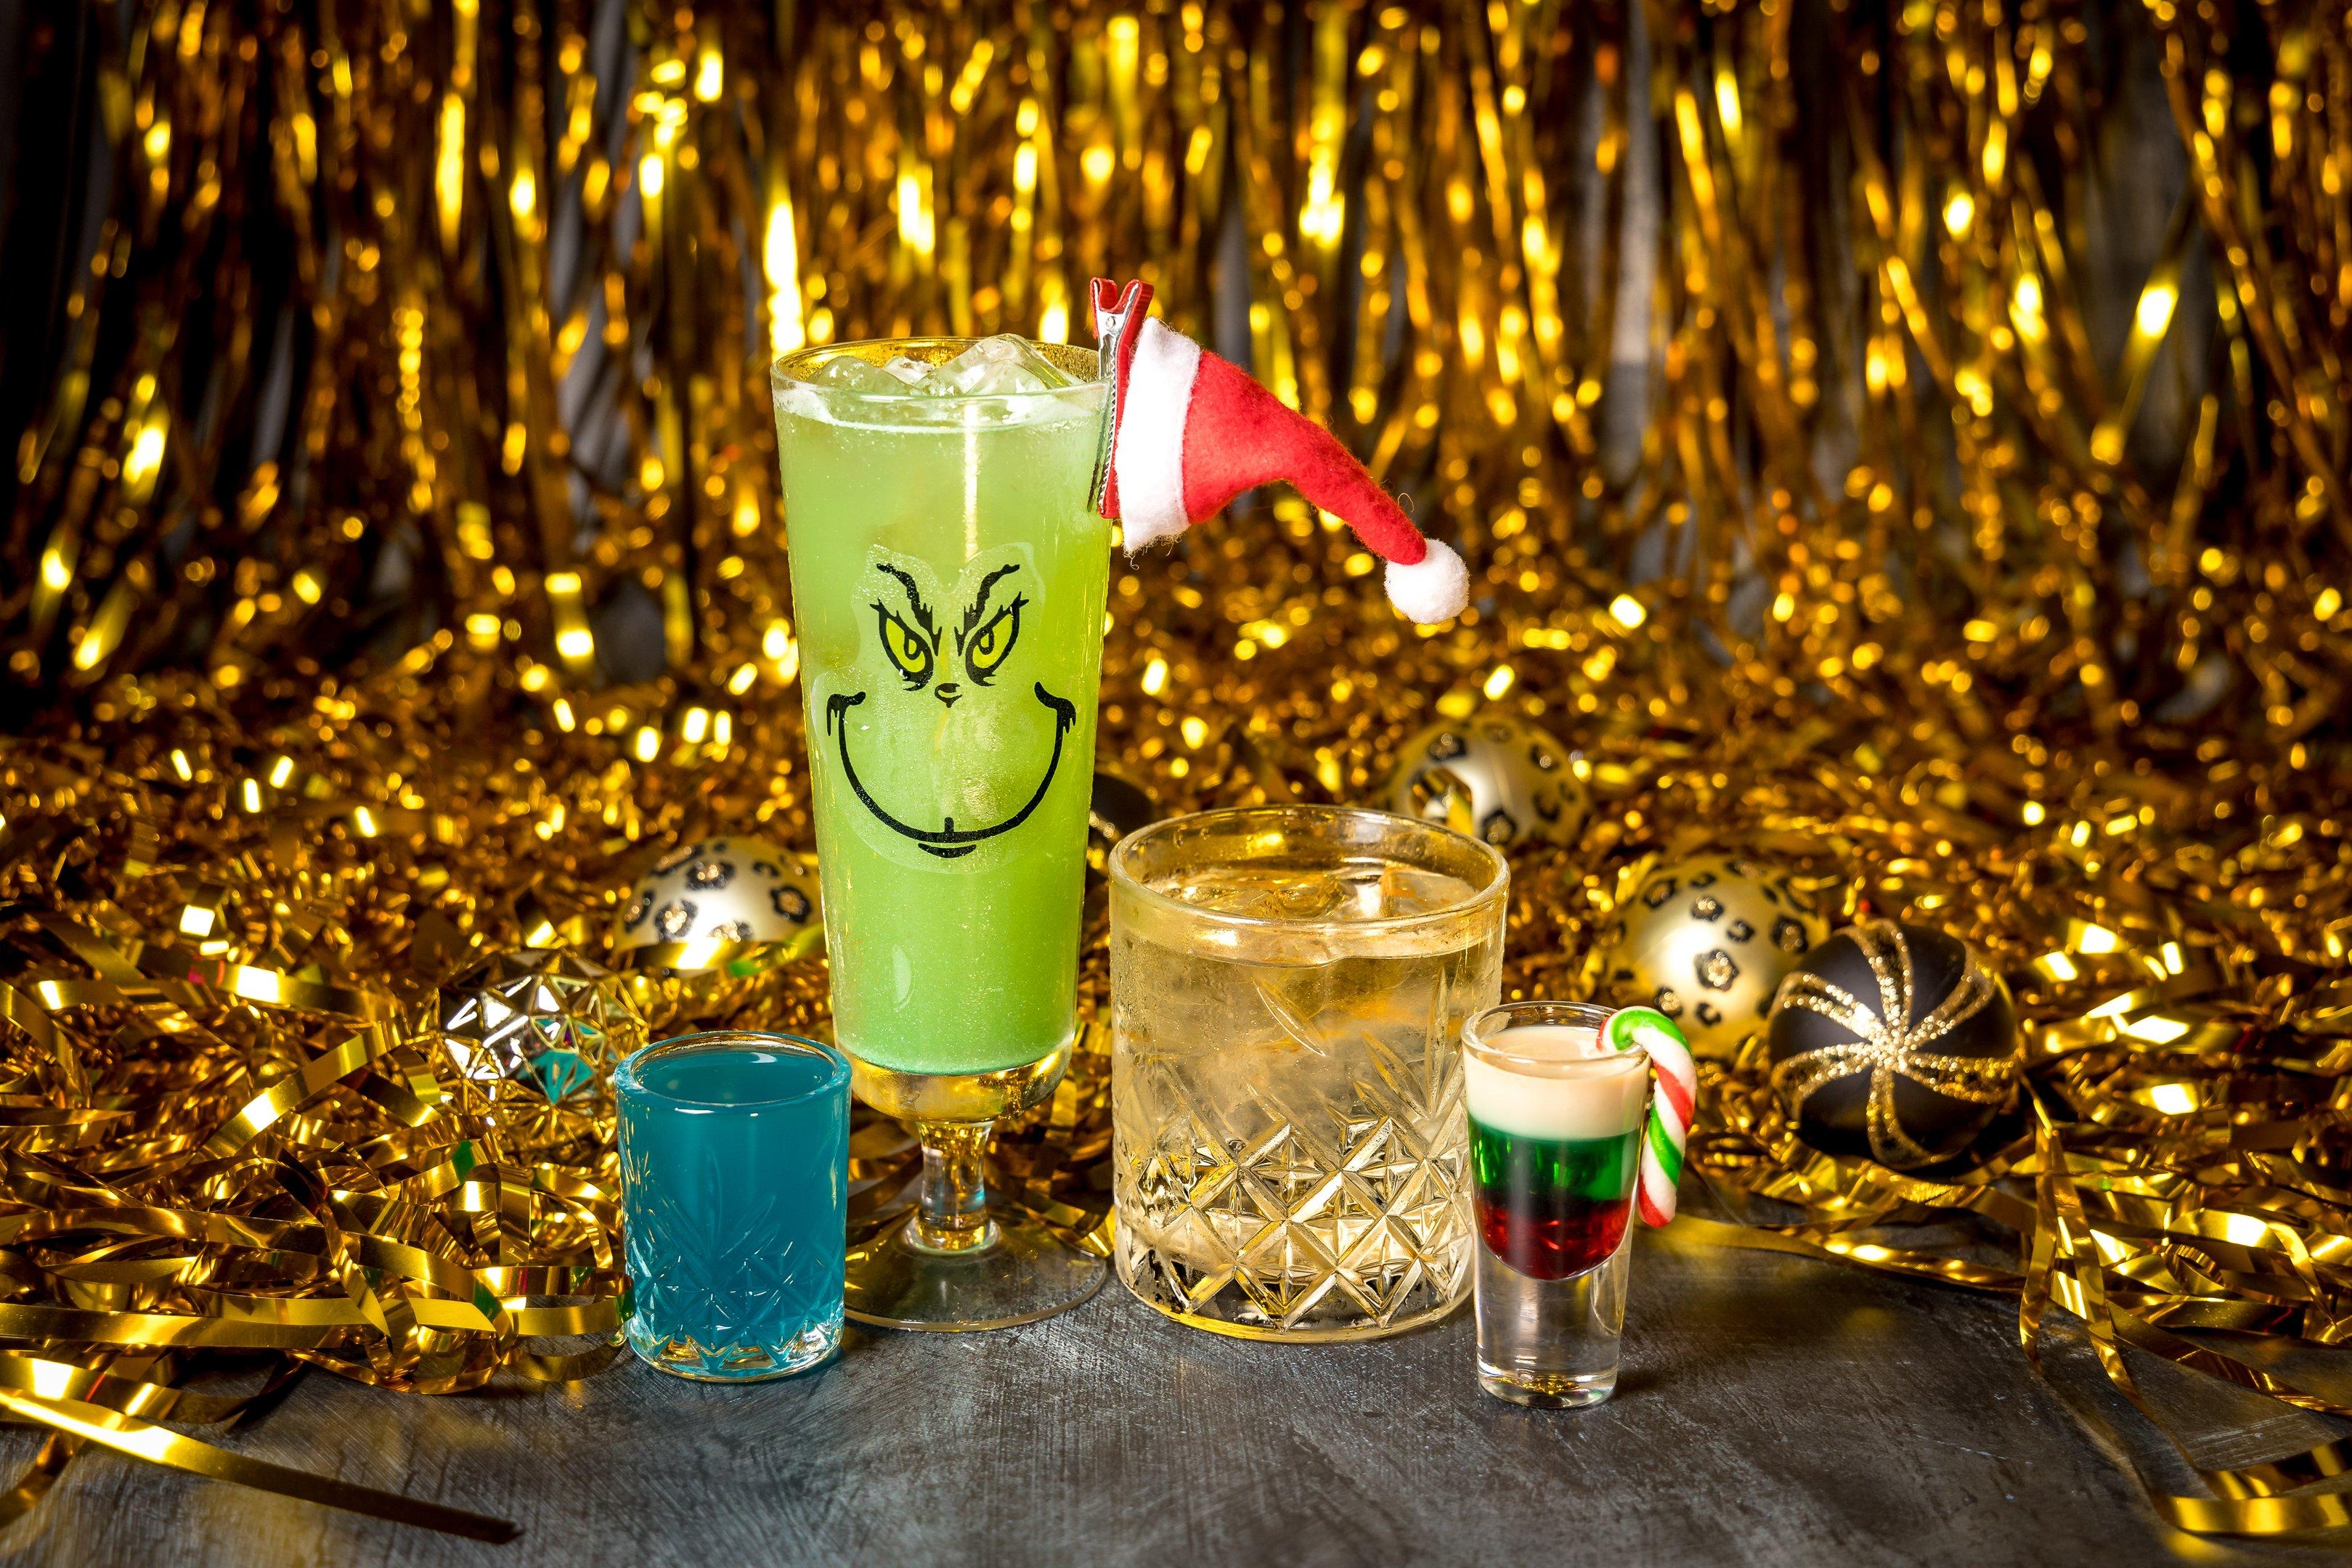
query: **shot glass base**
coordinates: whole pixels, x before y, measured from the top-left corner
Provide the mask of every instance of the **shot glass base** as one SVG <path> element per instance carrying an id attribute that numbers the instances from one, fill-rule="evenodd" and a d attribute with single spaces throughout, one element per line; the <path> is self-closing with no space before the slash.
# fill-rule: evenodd
<path id="1" fill-rule="evenodd" d="M 1526 1407 L 1580 1409 L 1600 1405 L 1612 1396 L 1618 1377 L 1615 1370 L 1591 1375 L 1543 1374 L 1514 1371 L 1495 1367 L 1480 1360 L 1479 1381 L 1483 1391 L 1499 1399 Z"/>
<path id="2" fill-rule="evenodd" d="M 744 1345 L 704 1346 L 689 1335 L 664 1336 L 641 1329 L 639 1320 L 632 1319 L 624 1336 L 636 1357 L 656 1370 L 690 1380 L 720 1383 L 745 1383 L 774 1380 L 806 1371 L 830 1359 L 836 1353 L 844 1322 L 838 1312 L 811 1326 L 779 1346 Z"/>
<path id="3" fill-rule="evenodd" d="M 847 1316 L 862 1324 L 904 1330 L 964 1332 L 1008 1327 L 1043 1320 L 1082 1304 L 1098 1291 L 1106 1273 L 1105 1261 L 1071 1245 L 1035 1221 L 999 1211 L 993 1218 L 996 1239 L 986 1247 L 952 1254 L 914 1246 L 903 1224 L 848 1249 L 845 1294 Z"/>

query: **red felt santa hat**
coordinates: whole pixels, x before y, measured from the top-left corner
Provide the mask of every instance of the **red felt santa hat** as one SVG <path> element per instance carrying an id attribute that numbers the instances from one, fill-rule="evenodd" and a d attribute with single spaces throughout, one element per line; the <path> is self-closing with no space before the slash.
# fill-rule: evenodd
<path id="1" fill-rule="evenodd" d="M 1101 516 L 1120 519 L 1130 553 L 1216 513 L 1243 490 L 1285 479 L 1309 501 L 1346 522 L 1369 550 L 1387 562 L 1384 585 L 1396 609 L 1417 622 L 1434 623 L 1458 615 L 1467 602 L 1468 573 L 1458 554 L 1441 542 L 1427 538 L 1334 435 L 1278 400 L 1243 370 L 1149 316 L 1150 285 L 1094 279 L 1092 302 L 1111 392 L 1095 496 Z"/>

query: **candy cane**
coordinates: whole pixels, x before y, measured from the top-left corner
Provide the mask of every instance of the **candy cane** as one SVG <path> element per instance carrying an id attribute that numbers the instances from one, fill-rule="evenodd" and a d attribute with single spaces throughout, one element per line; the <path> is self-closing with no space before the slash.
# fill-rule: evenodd
<path id="1" fill-rule="evenodd" d="M 1646 1125 L 1637 1206 L 1643 1223 L 1663 1228 L 1675 1217 L 1677 1187 L 1695 1102 L 1696 1076 L 1692 1055 L 1681 1032 L 1664 1014 L 1647 1007 L 1631 1007 L 1613 1011 L 1601 1027 L 1601 1039 L 1612 1050 L 1644 1049 L 1650 1056 L 1656 1088 Z"/>

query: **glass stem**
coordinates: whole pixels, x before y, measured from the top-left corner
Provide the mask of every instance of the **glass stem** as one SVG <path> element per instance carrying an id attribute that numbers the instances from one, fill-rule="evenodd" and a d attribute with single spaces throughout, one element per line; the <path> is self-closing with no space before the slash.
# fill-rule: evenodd
<path id="1" fill-rule="evenodd" d="M 909 1243 L 929 1251 L 958 1253 L 983 1249 L 997 1240 L 997 1228 L 990 1218 L 985 1176 L 985 1153 L 992 1124 L 989 1122 L 919 1123 L 914 1129 L 925 1153 L 919 1205 L 906 1231 Z"/>

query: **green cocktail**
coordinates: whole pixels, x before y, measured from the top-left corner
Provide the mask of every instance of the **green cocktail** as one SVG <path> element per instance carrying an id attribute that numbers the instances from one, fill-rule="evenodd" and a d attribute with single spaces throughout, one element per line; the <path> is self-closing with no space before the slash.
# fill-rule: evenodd
<path id="1" fill-rule="evenodd" d="M 869 1321 L 946 1327 L 1025 1321 L 1080 1300 L 1100 1277 L 1095 1260 L 988 1213 L 981 1163 L 990 1121 L 1052 1092 L 1076 1030 L 1076 970 L 1110 528 L 1090 504 L 1104 395 L 1090 351 L 998 339 L 902 340 L 804 350 L 777 362 L 773 376 L 794 611 L 798 622 L 836 1037 L 853 1059 L 856 1090 L 868 1103 L 913 1125 L 927 1149 L 923 1199 L 908 1226 L 851 1260 L 850 1311 Z"/>

